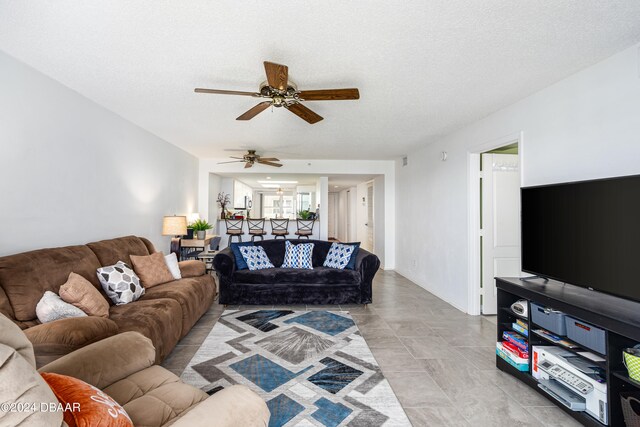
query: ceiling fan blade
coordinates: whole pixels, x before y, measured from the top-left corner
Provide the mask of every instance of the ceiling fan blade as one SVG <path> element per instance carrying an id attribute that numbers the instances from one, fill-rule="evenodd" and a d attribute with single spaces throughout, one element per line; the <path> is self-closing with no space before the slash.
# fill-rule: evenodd
<path id="1" fill-rule="evenodd" d="M 266 61 L 264 63 L 268 84 L 272 87 L 279 90 L 284 91 L 287 89 L 288 83 L 288 67 L 284 65 L 274 63 Z"/>
<path id="2" fill-rule="evenodd" d="M 300 98 L 306 101 L 335 100 L 355 100 L 359 99 L 359 92 L 357 88 L 350 88 L 346 89 L 334 89 L 318 90 L 300 91 Z"/>
<path id="3" fill-rule="evenodd" d="M 244 160 L 235 160 L 233 161 L 219 162 L 216 164 L 224 164 L 231 163 L 244 162 Z"/>
<path id="4" fill-rule="evenodd" d="M 254 97 L 258 97 L 262 96 L 258 93 L 252 92 L 237 91 L 223 90 L 212 89 L 200 88 L 195 88 L 194 92 L 199 93 L 219 94 L 232 95 L 250 96 Z"/>
<path id="5" fill-rule="evenodd" d="M 303 105 L 299 103 L 293 103 L 284 107 L 290 111 L 309 123 L 313 124 L 323 120 L 323 118 L 308 108 Z"/>
<path id="6" fill-rule="evenodd" d="M 261 164 L 263 164 L 276 167 L 282 167 L 282 164 L 275 163 L 268 161 L 257 161 Z"/>
<path id="7" fill-rule="evenodd" d="M 259 161 L 281 161 L 277 158 L 267 158 L 261 157 L 260 156 Z"/>
<path id="8" fill-rule="evenodd" d="M 266 109 L 271 105 L 271 101 L 265 101 L 260 103 L 253 107 L 243 114 L 235 119 L 238 120 L 249 120 L 256 116 L 258 114 Z"/>
<path id="9" fill-rule="evenodd" d="M 230 156 L 229 157 L 234 159 L 243 160 L 244 162 L 244 157 L 240 157 Z"/>
<path id="10" fill-rule="evenodd" d="M 244 167 L 245 168 L 251 168 L 253 166 L 253 162 L 247 162 Z"/>

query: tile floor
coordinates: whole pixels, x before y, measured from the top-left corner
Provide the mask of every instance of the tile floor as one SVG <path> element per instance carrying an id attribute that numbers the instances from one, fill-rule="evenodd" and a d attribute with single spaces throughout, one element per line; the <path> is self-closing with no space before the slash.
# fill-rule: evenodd
<path id="1" fill-rule="evenodd" d="M 414 426 L 558 426 L 567 427 L 580 425 L 545 398 L 507 374 L 502 373 L 495 368 L 495 317 L 468 316 L 393 271 L 379 271 L 374 282 L 374 303 L 368 306 L 287 306 L 288 309 L 305 309 L 346 310 L 350 312 Z M 179 376 L 224 310 L 223 306 L 215 303 L 162 364 Z M 269 308 L 273 306 L 231 306 L 227 308 L 254 309 Z"/>

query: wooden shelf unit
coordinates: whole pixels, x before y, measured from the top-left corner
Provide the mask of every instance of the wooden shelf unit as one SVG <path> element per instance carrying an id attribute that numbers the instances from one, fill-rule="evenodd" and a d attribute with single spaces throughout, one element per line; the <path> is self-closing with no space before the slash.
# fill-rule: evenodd
<path id="1" fill-rule="evenodd" d="M 498 310 L 497 329 L 497 339 L 501 342 L 503 330 L 512 330 L 510 325 L 517 319 L 525 319 L 512 311 L 509 305 L 518 300 L 525 299 L 559 311 L 605 330 L 607 355 L 602 355 L 606 361 L 596 364 L 604 369 L 607 387 L 609 426 L 625 426 L 620 397 L 621 392 L 640 392 L 640 384 L 630 379 L 622 362 L 622 350 L 640 343 L 640 303 L 620 298 L 583 288 L 554 281 L 541 279 L 496 278 Z M 533 333 L 532 329 L 540 329 L 530 319 L 530 305 L 526 321 L 529 328 L 527 340 L 529 344 L 529 372 L 520 372 L 496 355 L 496 364 L 497 368 L 516 377 L 552 401 L 555 401 L 537 386 L 537 381 L 531 374 L 533 345 L 554 345 L 571 352 L 576 352 Z M 575 412 L 558 403 L 558 406 L 585 426 L 604 426 L 598 420 L 583 412 Z"/>

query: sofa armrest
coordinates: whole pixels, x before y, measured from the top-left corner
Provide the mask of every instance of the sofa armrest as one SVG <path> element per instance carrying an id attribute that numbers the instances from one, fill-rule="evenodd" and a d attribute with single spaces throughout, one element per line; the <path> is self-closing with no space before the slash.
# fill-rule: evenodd
<path id="1" fill-rule="evenodd" d="M 373 279 L 380 266 L 380 261 L 377 256 L 361 248 L 360 248 L 357 255 L 354 269 L 360 273 L 361 279 L 361 303 L 366 304 L 372 303 L 372 285 Z"/>
<path id="2" fill-rule="evenodd" d="M 236 270 L 235 256 L 230 248 L 227 247 L 217 253 L 213 259 L 212 263 L 215 270 L 218 275 L 230 278 Z"/>
<path id="3" fill-rule="evenodd" d="M 74 377 L 102 389 L 110 385 L 154 364 L 156 356 L 156 352 L 150 339 L 137 332 L 125 332 L 86 346 L 64 356 L 40 368 L 38 372 L 49 372 Z"/>
<path id="4" fill-rule="evenodd" d="M 241 385 L 233 385 L 214 394 L 196 406 L 174 422 L 171 427 L 206 427 L 210 426 L 223 427 L 234 427 L 238 426 L 249 427 L 265 427 L 269 424 L 270 414 L 268 407 L 262 398 L 245 386 Z"/>
<path id="5" fill-rule="evenodd" d="M 62 356 L 72 352 L 80 348 L 114 335 L 118 333 L 118 326 L 110 319 L 94 316 L 84 316 L 86 317 L 65 318 L 31 327 L 24 330 L 25 335 L 33 344 L 37 367 L 42 366 Z"/>
<path id="6" fill-rule="evenodd" d="M 199 277 L 206 273 L 206 267 L 204 262 L 197 260 L 188 260 L 184 261 L 181 261 L 178 263 L 180 270 L 182 278 Z"/>

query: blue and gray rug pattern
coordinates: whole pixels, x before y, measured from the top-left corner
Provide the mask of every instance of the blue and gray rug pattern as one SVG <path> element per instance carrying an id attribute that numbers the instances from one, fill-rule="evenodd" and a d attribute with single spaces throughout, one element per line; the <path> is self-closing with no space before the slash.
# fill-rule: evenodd
<path id="1" fill-rule="evenodd" d="M 348 427 L 405 426 L 411 425 L 397 398 L 382 373 L 365 341 L 348 312 L 272 310 L 241 311 L 226 310 L 190 362 L 182 375 L 184 381 L 210 392 L 235 384 L 245 384 L 264 398 L 271 412 L 270 427 L 289 426 Z"/>

